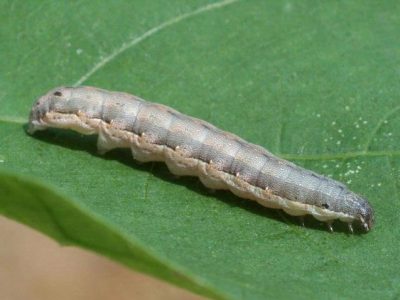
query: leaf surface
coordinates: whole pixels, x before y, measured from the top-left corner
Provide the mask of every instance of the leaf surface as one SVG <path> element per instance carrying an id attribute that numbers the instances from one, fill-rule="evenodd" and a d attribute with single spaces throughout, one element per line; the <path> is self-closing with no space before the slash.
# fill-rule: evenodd
<path id="1" fill-rule="evenodd" d="M 397 1 L 314 2 L 248 1 L 121 1 L 108 2 L 5 1 L 0 6 L 0 70 L 0 213 L 36 228 L 62 243 L 84 247 L 110 257 L 124 264 L 212 298 L 228 299 L 393 298 L 399 294 L 400 202 L 399 189 L 400 171 L 400 86 L 399 82 L 400 48 L 400 11 Z M 129 92 L 148 100 L 165 104 L 185 113 L 208 121 L 301 165 L 346 183 L 353 190 L 367 197 L 375 208 L 376 226 L 369 234 L 348 236 L 336 222 L 338 233 L 329 234 L 324 225 L 308 218 L 305 229 L 298 225 L 297 220 L 277 211 L 269 210 L 224 191 L 209 193 L 196 178 L 175 178 L 162 163 L 137 164 L 126 150 L 116 150 L 103 157 L 96 154 L 96 138 L 57 130 L 42 132 L 32 137 L 26 134 L 27 115 L 35 99 L 56 85 L 91 85 Z"/>

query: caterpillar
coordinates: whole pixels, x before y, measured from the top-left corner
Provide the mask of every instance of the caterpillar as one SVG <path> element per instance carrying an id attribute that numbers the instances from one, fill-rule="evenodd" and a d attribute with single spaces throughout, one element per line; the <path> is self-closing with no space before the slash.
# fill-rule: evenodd
<path id="1" fill-rule="evenodd" d="M 198 176 L 201 182 L 207 187 L 213 189 L 227 189 L 240 197 L 255 201 L 268 208 L 280 209 L 293 216 L 311 215 L 320 221 L 326 222 L 329 230 L 333 231 L 332 224 L 334 220 L 339 220 L 348 224 L 349 230 L 353 233 L 353 223 L 368 233 L 374 223 L 374 213 L 368 201 L 348 189 L 344 184 L 301 167 L 275 156 L 260 146 L 250 143 L 231 133 L 226 132 L 202 120 L 185 115 L 167 106 L 142 100 L 138 97 L 122 92 L 114 92 L 92 87 L 58 87 L 41 96 L 34 104 L 30 112 L 28 133 L 32 134 L 38 130 L 43 130 L 49 127 L 73 130 L 85 135 L 98 134 L 97 147 L 101 154 L 118 147 L 130 149 L 134 158 L 140 162 L 157 161 L 164 161 L 171 172 L 176 175 Z"/>

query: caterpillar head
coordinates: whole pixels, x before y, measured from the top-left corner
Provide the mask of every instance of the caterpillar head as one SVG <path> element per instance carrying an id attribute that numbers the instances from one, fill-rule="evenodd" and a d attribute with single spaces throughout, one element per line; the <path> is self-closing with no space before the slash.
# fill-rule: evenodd
<path id="1" fill-rule="evenodd" d="M 352 192 L 346 193 L 346 202 L 350 204 L 351 213 L 355 218 L 355 222 L 359 224 L 365 231 L 369 231 L 373 227 L 374 223 L 374 215 L 373 210 L 369 202 L 364 198 Z"/>

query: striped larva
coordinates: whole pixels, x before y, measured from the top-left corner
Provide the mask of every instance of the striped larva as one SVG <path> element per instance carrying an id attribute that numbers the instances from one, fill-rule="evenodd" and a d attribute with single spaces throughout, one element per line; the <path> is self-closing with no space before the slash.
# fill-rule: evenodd
<path id="1" fill-rule="evenodd" d="M 353 223 L 360 225 L 366 231 L 370 230 L 374 222 L 373 211 L 369 203 L 358 195 L 352 192 L 343 184 L 305 169 L 275 156 L 263 148 L 245 141 L 237 136 L 223 131 L 204 121 L 184 115 L 166 106 L 145 101 L 135 96 L 119 92 L 113 92 L 91 87 L 58 87 L 38 99 L 31 110 L 28 130 L 31 134 L 38 130 L 43 130 L 49 127 L 71 129 L 84 134 L 98 134 L 98 149 L 102 154 L 116 147 L 130 148 L 135 159 L 142 162 L 153 161 L 165 161 L 172 174 L 198 176 L 204 185 L 213 189 L 228 189 L 238 196 L 256 201 L 266 207 L 280 209 L 293 216 L 302 216 L 309 214 L 321 221 L 327 222 L 329 228 L 332 232 L 332 222 L 336 219 L 347 223 L 351 232 Z"/>

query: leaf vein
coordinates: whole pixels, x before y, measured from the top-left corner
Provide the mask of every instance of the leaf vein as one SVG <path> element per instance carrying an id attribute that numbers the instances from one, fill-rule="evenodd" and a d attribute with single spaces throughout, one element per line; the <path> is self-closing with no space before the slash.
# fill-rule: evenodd
<path id="1" fill-rule="evenodd" d="M 396 113 L 400 110 L 400 105 L 392 109 L 388 112 L 385 114 L 383 116 L 377 123 L 377 124 L 373 130 L 368 138 L 366 143 L 364 147 L 364 151 L 367 152 L 369 149 L 371 145 L 373 139 L 376 135 L 387 119 L 394 115 Z"/>
<path id="2" fill-rule="evenodd" d="M 391 176 L 394 178 L 393 183 L 394 190 L 396 195 L 396 199 L 400 199 L 400 194 L 399 192 L 400 188 L 398 182 L 397 182 L 394 174 Z M 394 173 L 395 167 L 394 163 L 393 162 L 391 157 L 389 156 L 387 156 L 387 160 L 391 171 Z"/>
<path id="3" fill-rule="evenodd" d="M 274 154 L 288 160 L 314 161 L 321 160 L 340 160 L 352 158 L 363 157 L 377 157 L 388 156 L 395 157 L 400 156 L 400 150 L 391 150 L 387 151 L 354 151 L 338 153 L 308 154 L 294 154 L 276 153 Z M 25 119 L 18 117 L 14 117 L 0 116 L 0 124 L 1 122 L 5 123 L 18 124 L 22 125 L 26 123 Z M 390 114 L 391 116 L 395 111 L 400 110 L 400 105 L 396 110 L 392 110 Z"/>
<path id="4" fill-rule="evenodd" d="M 179 15 L 160 24 L 150 29 L 139 36 L 134 38 L 129 41 L 124 43 L 118 48 L 95 64 L 92 68 L 73 84 L 73 86 L 79 86 L 89 78 L 100 69 L 110 62 L 118 56 L 132 47 L 138 44 L 144 40 L 157 33 L 173 25 L 202 13 L 227 6 L 240 0 L 225 0 L 220 2 L 209 4 L 201 7 L 193 11 Z"/>
<path id="5" fill-rule="evenodd" d="M 6 123 L 21 124 L 25 124 L 27 122 L 25 118 L 13 116 L 0 116 L 0 122 Z"/>

